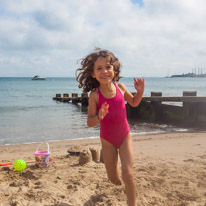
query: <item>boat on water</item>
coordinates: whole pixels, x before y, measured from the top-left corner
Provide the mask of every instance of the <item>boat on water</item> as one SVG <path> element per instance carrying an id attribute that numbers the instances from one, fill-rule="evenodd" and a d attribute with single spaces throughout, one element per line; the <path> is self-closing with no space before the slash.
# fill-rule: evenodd
<path id="1" fill-rule="evenodd" d="M 38 75 L 35 76 L 31 79 L 34 80 L 46 80 L 46 78 L 45 77 L 41 77 Z"/>

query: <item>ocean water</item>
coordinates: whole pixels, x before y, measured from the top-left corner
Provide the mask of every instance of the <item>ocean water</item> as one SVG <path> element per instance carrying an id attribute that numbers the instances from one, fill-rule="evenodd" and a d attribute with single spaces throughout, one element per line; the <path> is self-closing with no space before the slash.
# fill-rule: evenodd
<path id="1" fill-rule="evenodd" d="M 99 136 L 99 126 L 92 128 L 88 128 L 86 123 L 87 115 L 87 109 L 78 104 L 57 102 L 52 99 L 57 93 L 69 93 L 70 96 L 73 93 L 77 93 L 80 95 L 82 91 L 78 88 L 78 84 L 74 77 L 66 78 L 48 78 L 44 81 L 32 81 L 31 78 L 2 78 L 0 80 L 0 145 L 11 144 L 27 143 L 57 140 L 74 139 L 91 138 Z M 146 86 L 144 96 L 150 96 L 151 91 L 161 91 L 164 96 L 182 96 L 182 91 L 197 91 L 197 96 L 206 96 L 206 78 L 145 78 L 145 82 Z M 143 134 L 169 132 L 180 131 L 184 131 L 188 129 L 184 128 L 177 128 L 167 125 L 150 124 L 128 119 L 133 134 Z M 131 92 L 135 92 L 133 85 L 133 78 L 122 78 L 120 82 L 124 83 Z"/>

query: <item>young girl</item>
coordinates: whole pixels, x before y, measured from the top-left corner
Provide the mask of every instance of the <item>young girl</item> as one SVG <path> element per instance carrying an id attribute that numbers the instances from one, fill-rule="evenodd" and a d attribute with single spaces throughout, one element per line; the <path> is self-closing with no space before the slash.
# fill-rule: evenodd
<path id="1" fill-rule="evenodd" d="M 117 57 L 111 52 L 107 50 L 97 49 L 81 61 L 81 68 L 77 69 L 76 78 L 79 83 L 79 87 L 85 92 L 90 92 L 87 122 L 89 127 L 93 127 L 100 123 L 100 133 L 102 148 L 102 154 L 108 177 L 111 182 L 117 185 L 121 185 L 121 181 L 118 168 L 118 153 L 120 157 L 122 168 L 122 178 L 125 184 L 126 192 L 128 200 L 129 206 L 135 206 L 136 196 L 136 187 L 133 174 L 133 144 L 129 126 L 127 120 L 125 104 L 125 99 L 131 106 L 135 107 L 139 104 L 142 98 L 144 90 L 144 79 L 138 79 L 134 78 L 134 86 L 137 92 L 134 96 L 128 91 L 123 83 L 114 83 L 120 79 L 120 63 Z"/>

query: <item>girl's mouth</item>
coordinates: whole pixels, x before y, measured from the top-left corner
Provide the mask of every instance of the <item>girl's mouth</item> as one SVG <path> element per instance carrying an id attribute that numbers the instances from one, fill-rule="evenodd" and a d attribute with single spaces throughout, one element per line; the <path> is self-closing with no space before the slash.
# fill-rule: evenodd
<path id="1" fill-rule="evenodd" d="M 109 78 L 109 76 L 102 76 L 101 79 L 105 79 Z"/>

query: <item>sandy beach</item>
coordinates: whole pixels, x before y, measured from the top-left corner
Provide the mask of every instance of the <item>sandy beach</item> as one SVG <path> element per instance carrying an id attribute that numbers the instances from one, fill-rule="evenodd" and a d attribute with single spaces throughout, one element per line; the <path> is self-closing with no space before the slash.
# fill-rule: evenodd
<path id="1" fill-rule="evenodd" d="M 116 206 L 126 206 L 127 202 L 125 193 L 124 186 L 115 186 L 108 181 L 103 163 L 92 161 L 83 165 L 79 165 L 79 156 L 69 155 L 67 150 L 77 145 L 81 145 L 85 148 L 90 148 L 101 149 L 101 147 L 99 139 L 89 139 L 91 140 L 65 141 L 49 142 L 51 153 L 50 157 L 53 158 L 48 168 L 38 168 L 35 163 L 34 153 L 39 143 L 4 146 L 0 146 L 0 163 L 13 163 L 18 159 L 24 159 L 27 163 L 27 168 L 21 172 L 14 171 L 13 166 L 0 166 L 0 206 L 10 206 L 36 206 L 40 205 L 51 206 L 101 206 L 105 205 Z M 135 157 L 134 172 L 137 189 L 137 206 L 144 206 L 154 205 L 161 206 L 206 206 L 206 132 L 200 132 L 198 133 L 175 133 L 138 136 L 133 137 L 135 148 Z"/>

